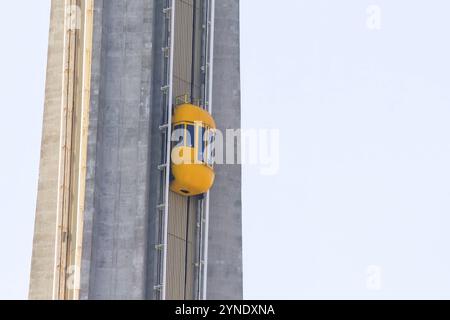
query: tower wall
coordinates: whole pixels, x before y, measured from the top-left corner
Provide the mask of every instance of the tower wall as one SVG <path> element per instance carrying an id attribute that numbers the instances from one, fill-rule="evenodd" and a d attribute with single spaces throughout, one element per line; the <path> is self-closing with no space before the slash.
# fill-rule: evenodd
<path id="1" fill-rule="evenodd" d="M 87 153 L 82 198 L 75 202 L 72 188 L 60 193 L 61 144 L 67 138 L 61 130 L 62 117 L 68 103 L 63 99 L 66 79 L 65 62 L 65 1 L 53 0 L 50 27 L 45 107 L 38 195 L 29 297 L 33 299 L 52 299 L 55 286 L 55 247 L 66 241 L 57 234 L 58 204 L 61 199 L 68 199 L 67 219 L 75 226 L 77 239 L 82 239 L 81 250 L 76 243 L 75 257 L 81 251 L 81 270 L 72 270 L 80 274 L 79 299 L 153 299 L 156 274 L 156 209 L 158 202 L 162 139 L 159 127 L 162 123 L 163 39 L 165 0 L 94 0 L 92 53 L 90 59 L 89 121 L 86 150 L 71 150 L 75 155 Z M 216 169 L 216 183 L 210 194 L 209 260 L 208 267 L 208 299 L 242 299 L 241 176 L 241 166 L 218 165 Z M 220 130 L 240 128 L 239 48 L 239 0 L 216 0 L 213 114 Z M 175 236 L 177 223 L 185 221 L 180 230 L 191 235 L 178 246 L 189 258 L 181 259 L 171 250 L 173 263 L 168 274 L 173 284 L 172 298 L 190 298 L 194 289 L 185 281 L 194 282 L 195 215 L 191 214 L 189 228 L 184 228 L 188 221 L 181 216 L 187 212 L 187 202 L 172 194 L 170 208 L 173 219 L 169 229 Z M 175 71 L 180 73 L 174 86 L 174 95 L 189 93 L 192 81 L 201 75 L 191 76 L 191 66 L 182 64 L 186 48 L 191 49 L 189 38 L 177 41 L 180 50 L 176 53 L 179 64 Z M 82 89 L 79 82 L 83 76 L 77 68 L 72 71 L 74 85 L 77 89 L 73 99 L 79 100 L 87 88 Z M 79 110 L 74 110 L 75 136 L 83 137 Z M 188 28 L 190 18 L 187 13 L 181 19 L 180 28 Z M 76 160 L 74 173 L 84 170 L 84 164 Z M 192 199 L 189 212 L 195 212 L 196 200 Z M 177 281 L 181 269 L 185 270 L 184 280 Z M 63 270 L 62 279 L 74 276 Z M 80 217 L 82 221 L 82 235 L 78 234 Z M 188 4 L 193 1 L 177 0 L 180 4 Z M 175 247 L 176 241 L 171 241 L 168 246 Z M 75 4 L 86 0 L 70 0 Z M 179 287 L 183 287 L 185 292 L 181 295 Z M 185 268 L 186 260 L 192 268 Z M 195 82 L 194 91 L 200 90 Z M 79 298 L 71 295 L 64 298 Z"/>
<path id="2" fill-rule="evenodd" d="M 150 211 L 149 204 L 150 184 L 155 182 L 149 180 L 150 175 L 149 168 L 152 147 L 150 137 L 152 82 L 152 39 L 153 31 L 154 1 L 150 0 L 95 0 L 90 127 L 88 143 L 87 179 L 82 268 L 81 273 L 81 299 L 144 299 L 146 295 L 147 257 L 148 249 L 151 244 L 148 223 Z"/>
<path id="3" fill-rule="evenodd" d="M 64 1 L 52 1 L 51 8 L 48 55 L 44 112 L 38 188 L 38 196 L 36 210 L 34 235 L 29 294 L 29 299 L 52 299 L 53 284 L 55 261 L 55 242 L 58 189 L 58 179 L 61 117 L 63 65 L 64 37 Z"/>
<path id="4" fill-rule="evenodd" d="M 216 180 L 210 195 L 209 242 L 207 299 L 243 299 L 242 242 L 241 165 L 233 165 L 215 165 Z M 241 129 L 240 74 L 239 11 L 239 0 L 216 0 L 215 25 L 214 68 L 213 93 L 213 115 L 219 128 L 224 134 L 226 129 Z M 236 146 L 240 144 L 236 139 Z"/>

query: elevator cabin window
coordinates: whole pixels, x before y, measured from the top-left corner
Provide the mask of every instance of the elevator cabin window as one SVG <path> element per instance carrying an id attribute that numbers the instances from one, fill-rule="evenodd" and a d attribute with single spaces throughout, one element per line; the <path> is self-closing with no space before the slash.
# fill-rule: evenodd
<path id="1" fill-rule="evenodd" d="M 173 130 L 172 136 L 172 140 L 173 144 L 172 148 L 175 147 L 183 147 L 184 145 L 185 126 L 186 125 L 182 124 L 180 125 L 176 125 Z"/>
<path id="2" fill-rule="evenodd" d="M 205 140 L 206 128 L 201 126 L 200 125 L 198 132 L 198 136 L 197 143 L 198 141 L 198 146 L 197 153 L 198 151 L 197 158 L 198 160 L 203 163 L 206 163 L 205 154 L 205 144 L 206 144 Z"/>
<path id="3" fill-rule="evenodd" d="M 187 125 L 186 126 L 187 129 L 186 134 L 187 134 L 186 139 L 186 147 L 190 148 L 194 148 L 195 146 L 195 129 L 194 125 L 189 124 Z"/>
<path id="4" fill-rule="evenodd" d="M 174 126 L 172 135 L 173 139 L 172 148 L 177 147 L 185 147 L 189 148 L 196 149 L 197 157 L 197 161 L 206 164 L 211 167 L 213 166 L 214 158 L 214 152 L 213 148 L 214 142 L 214 132 L 205 127 L 200 125 L 195 126 L 191 124 L 180 124 L 175 126 Z"/>
<path id="5" fill-rule="evenodd" d="M 206 162 L 210 167 L 212 167 L 214 163 L 215 157 L 215 135 L 214 131 L 210 130 L 208 130 L 208 139 L 207 137 L 208 142 L 206 156 L 207 157 Z"/>

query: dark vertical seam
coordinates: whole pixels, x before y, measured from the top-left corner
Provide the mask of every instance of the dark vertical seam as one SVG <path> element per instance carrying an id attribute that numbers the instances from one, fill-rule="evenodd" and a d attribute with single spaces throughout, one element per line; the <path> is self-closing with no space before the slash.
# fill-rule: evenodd
<path id="1" fill-rule="evenodd" d="M 196 12 L 197 0 L 193 0 L 193 16 L 192 37 L 192 54 L 191 75 L 191 102 L 195 101 L 194 100 L 195 80 L 195 69 L 196 65 L 195 61 L 196 49 L 196 22 L 197 16 Z"/>
<path id="2" fill-rule="evenodd" d="M 187 290 L 187 283 L 188 263 L 188 251 L 189 231 L 190 211 L 190 202 L 191 198 L 189 197 L 188 196 L 187 203 L 187 216 L 186 225 L 185 244 L 185 263 L 184 278 L 185 282 L 184 287 L 184 300 L 186 300 L 187 296 L 186 292 Z"/>

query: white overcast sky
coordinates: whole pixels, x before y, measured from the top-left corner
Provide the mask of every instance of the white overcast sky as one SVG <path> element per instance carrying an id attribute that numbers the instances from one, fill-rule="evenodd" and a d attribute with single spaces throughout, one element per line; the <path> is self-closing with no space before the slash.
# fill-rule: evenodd
<path id="1" fill-rule="evenodd" d="M 450 298 L 450 122 L 450 18 L 450 4 L 447 0 L 389 1 L 341 0 L 241 0 L 243 127 L 281 129 L 280 172 L 272 177 L 261 176 L 257 167 L 245 167 L 243 193 L 245 298 Z M 50 0 L 5 1 L 0 12 L 0 33 L 3 45 L 0 51 L 0 196 L 0 298 L 27 298 L 41 136 Z M 377 5 L 381 10 L 381 29 L 375 32 L 367 27 L 367 7 Z"/>

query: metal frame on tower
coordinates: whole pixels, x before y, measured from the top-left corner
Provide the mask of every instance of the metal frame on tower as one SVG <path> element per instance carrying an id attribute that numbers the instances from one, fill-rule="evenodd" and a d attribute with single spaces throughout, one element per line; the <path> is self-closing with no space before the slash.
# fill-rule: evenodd
<path id="1" fill-rule="evenodd" d="M 212 113 L 213 67 L 214 51 L 214 32 L 215 10 L 215 0 L 205 0 L 205 11 L 203 25 L 203 53 L 202 70 L 204 73 L 203 95 L 204 107 L 211 115 Z M 202 300 L 207 300 L 207 283 L 208 249 L 209 223 L 209 191 L 199 204 L 200 210 L 200 217 L 199 226 L 200 230 L 199 235 L 199 260 L 197 264 L 199 268 L 198 273 L 197 299 Z"/>
<path id="2" fill-rule="evenodd" d="M 157 284 L 155 287 L 157 299 L 166 300 L 167 270 L 168 230 L 169 206 L 170 180 L 170 166 L 171 132 L 171 128 L 173 101 L 173 77 L 175 29 L 175 0 L 166 0 L 166 5 L 163 11 L 165 24 L 164 30 L 165 36 L 165 43 L 163 48 L 164 68 L 164 83 L 161 89 L 163 92 L 163 103 L 164 115 L 163 124 L 159 127 L 165 139 L 165 143 L 163 143 L 162 160 L 159 169 L 161 173 L 160 181 L 159 204 L 157 208 L 158 214 L 158 225 L 157 236 L 158 242 L 156 246 L 157 254 Z"/>
<path id="3" fill-rule="evenodd" d="M 171 137 L 172 131 L 171 126 L 173 106 L 173 80 L 175 25 L 175 0 L 166 0 L 166 5 L 163 11 L 165 18 L 165 43 L 163 48 L 164 66 L 163 95 L 163 105 L 164 115 L 163 124 L 159 127 L 164 138 L 161 163 L 159 167 L 160 173 L 160 187 L 158 207 L 157 238 L 157 276 L 155 290 L 157 299 L 166 300 L 167 274 L 168 228 L 169 208 L 170 180 L 171 146 Z M 204 0 L 204 12 L 202 30 L 202 68 L 203 76 L 202 96 L 203 106 L 208 112 L 212 112 L 213 67 L 214 39 L 214 22 L 215 0 Z M 206 299 L 207 283 L 208 239 L 209 209 L 209 192 L 199 203 L 198 223 L 199 231 L 197 263 L 198 270 L 196 280 L 197 299 L 202 300 Z"/>

